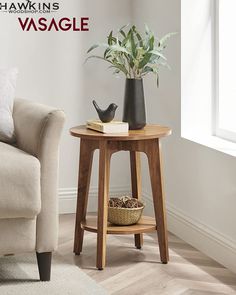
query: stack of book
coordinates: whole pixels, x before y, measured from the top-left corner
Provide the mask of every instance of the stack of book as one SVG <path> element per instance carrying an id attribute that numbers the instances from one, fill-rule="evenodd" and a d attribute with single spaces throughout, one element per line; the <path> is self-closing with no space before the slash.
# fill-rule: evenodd
<path id="1" fill-rule="evenodd" d="M 103 123 L 102 121 L 98 120 L 88 120 L 86 126 L 88 128 L 99 132 L 106 133 L 128 133 L 129 127 L 128 123 L 119 121 L 114 121 L 114 120 L 108 123 Z"/>

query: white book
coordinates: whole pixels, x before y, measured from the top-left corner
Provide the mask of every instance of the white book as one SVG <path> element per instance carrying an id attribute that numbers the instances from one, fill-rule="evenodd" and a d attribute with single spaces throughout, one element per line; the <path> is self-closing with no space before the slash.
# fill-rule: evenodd
<path id="1" fill-rule="evenodd" d="M 88 120 L 87 123 L 86 127 L 90 129 L 104 133 L 128 133 L 129 127 L 128 123 L 126 122 L 118 121 L 114 121 L 114 120 L 108 123 L 103 123 L 102 121 L 98 120 Z"/>

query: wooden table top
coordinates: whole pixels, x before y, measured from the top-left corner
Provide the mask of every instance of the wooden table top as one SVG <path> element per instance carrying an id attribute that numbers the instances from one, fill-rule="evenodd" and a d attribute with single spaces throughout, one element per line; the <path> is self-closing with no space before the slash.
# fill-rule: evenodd
<path id="1" fill-rule="evenodd" d="M 108 140 L 125 140 L 123 141 L 132 140 L 142 140 L 159 138 L 167 136 L 171 134 L 171 129 L 168 127 L 157 125 L 149 124 L 151 125 L 146 125 L 143 129 L 139 130 L 131 130 L 130 129 L 128 133 L 122 133 L 106 134 L 102 133 L 89 129 L 87 129 L 85 125 L 77 126 L 70 129 L 70 134 L 73 136 L 81 138 L 90 139 L 103 140 L 101 139 Z"/>

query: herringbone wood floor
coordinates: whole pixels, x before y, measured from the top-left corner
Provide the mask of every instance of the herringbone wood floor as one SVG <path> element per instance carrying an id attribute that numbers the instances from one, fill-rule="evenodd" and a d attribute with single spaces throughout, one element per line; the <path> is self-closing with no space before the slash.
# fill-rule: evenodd
<path id="1" fill-rule="evenodd" d="M 83 253 L 79 256 L 73 256 L 73 246 L 74 222 L 75 216 L 72 214 L 67 215 L 61 215 L 60 220 L 60 236 L 58 252 L 66 258 L 70 263 L 74 263 L 98 283 L 108 290 L 109 294 L 122 295 L 156 295 L 160 294 L 171 295 L 201 295 L 236 294 L 236 275 L 172 234 L 169 234 L 170 257 L 170 261 L 168 265 L 164 265 L 158 262 L 160 261 L 156 234 L 144 235 L 144 246 L 142 250 L 134 249 L 133 236 L 108 236 L 107 247 L 107 267 L 102 272 L 95 269 L 96 251 L 96 234 L 86 232 L 85 235 Z"/>

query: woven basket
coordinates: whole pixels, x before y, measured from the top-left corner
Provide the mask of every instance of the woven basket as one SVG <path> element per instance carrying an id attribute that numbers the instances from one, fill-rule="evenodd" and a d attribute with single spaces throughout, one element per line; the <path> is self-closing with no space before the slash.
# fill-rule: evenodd
<path id="1" fill-rule="evenodd" d="M 136 208 L 126 208 L 112 207 L 108 207 L 108 221 L 113 224 L 118 225 L 129 225 L 136 224 L 140 219 L 142 215 L 143 210 L 145 206 L 143 205 L 142 207 Z"/>

